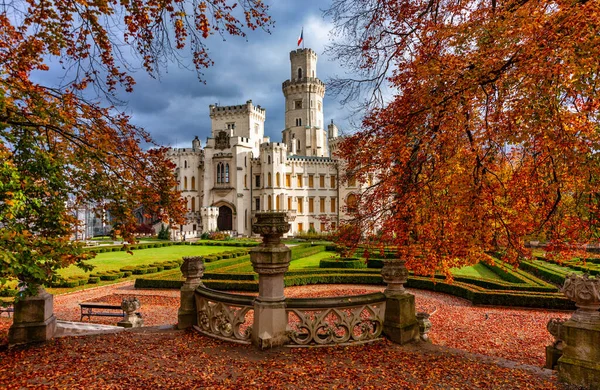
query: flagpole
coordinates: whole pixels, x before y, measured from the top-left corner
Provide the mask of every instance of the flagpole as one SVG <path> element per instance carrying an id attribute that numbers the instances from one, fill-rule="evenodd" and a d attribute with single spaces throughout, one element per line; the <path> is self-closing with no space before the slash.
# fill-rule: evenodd
<path id="1" fill-rule="evenodd" d="M 302 48 L 305 49 L 304 37 L 302 40 Z M 303 27 L 302 25 L 302 30 L 301 30 L 302 32 L 301 33 L 303 38 Z"/>

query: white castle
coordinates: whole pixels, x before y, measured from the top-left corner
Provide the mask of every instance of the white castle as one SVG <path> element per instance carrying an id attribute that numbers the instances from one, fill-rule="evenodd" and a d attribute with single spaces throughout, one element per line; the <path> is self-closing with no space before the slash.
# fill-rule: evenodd
<path id="1" fill-rule="evenodd" d="M 179 227 L 177 234 L 189 237 L 216 230 L 230 232 L 235 235 L 250 236 L 253 214 L 258 211 L 286 211 L 291 218 L 290 235 L 310 231 L 323 232 L 335 230 L 344 214 L 347 205 L 353 206 L 355 200 L 353 192 L 358 190 L 352 182 L 340 189 L 340 164 L 333 156 L 339 131 L 332 121 L 324 130 L 323 107 L 325 85 L 316 75 L 317 55 L 312 49 L 298 49 L 290 53 L 291 77 L 283 83 L 282 88 L 286 100 L 285 128 L 282 132 L 282 142 L 272 142 L 264 135 L 265 109 L 254 105 L 251 100 L 242 105 L 226 106 L 210 105 L 211 135 L 203 148 L 198 136 L 192 141 L 192 148 L 171 148 L 168 156 L 177 165 L 176 172 L 182 196 L 187 200 L 187 223 Z"/>

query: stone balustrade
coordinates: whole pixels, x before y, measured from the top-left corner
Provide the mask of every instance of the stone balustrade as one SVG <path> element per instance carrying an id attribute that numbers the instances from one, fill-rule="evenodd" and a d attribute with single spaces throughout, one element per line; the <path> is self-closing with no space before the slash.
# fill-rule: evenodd
<path id="1" fill-rule="evenodd" d="M 286 302 L 288 319 L 288 335 L 290 340 L 288 345 L 314 345 L 355 344 L 379 340 L 383 330 L 386 297 L 383 293 L 375 293 L 356 296 L 321 298 L 288 298 Z"/>
<path id="2" fill-rule="evenodd" d="M 196 290 L 195 300 L 197 311 L 197 326 L 194 326 L 195 329 L 206 335 L 226 340 L 244 344 L 251 344 L 252 323 L 252 319 L 254 312 L 254 297 L 215 291 L 200 285 Z"/>

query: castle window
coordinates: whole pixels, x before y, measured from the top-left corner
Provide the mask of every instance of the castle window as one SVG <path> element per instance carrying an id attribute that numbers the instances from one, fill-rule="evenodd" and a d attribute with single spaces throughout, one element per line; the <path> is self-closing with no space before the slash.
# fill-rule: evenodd
<path id="1" fill-rule="evenodd" d="M 288 202 L 288 210 L 292 210 L 292 198 L 290 197 L 287 198 Z"/>
<path id="2" fill-rule="evenodd" d="M 194 190 L 196 189 L 195 176 L 192 176 L 191 181 L 191 189 Z"/>
<path id="3" fill-rule="evenodd" d="M 349 187 L 353 187 L 356 186 L 356 180 L 354 175 L 348 175 L 348 185 Z"/>
<path id="4" fill-rule="evenodd" d="M 322 197 L 320 199 L 320 211 L 321 213 L 325 213 L 325 206 L 326 198 Z"/>
<path id="5" fill-rule="evenodd" d="M 197 225 L 195 224 L 193 224 L 193 231 L 196 231 L 197 229 Z"/>
<path id="6" fill-rule="evenodd" d="M 285 177 L 286 182 L 286 186 L 287 188 L 291 188 L 291 176 L 290 174 L 286 174 L 286 179 Z"/>
<path id="7" fill-rule="evenodd" d="M 196 211 L 196 204 L 195 199 L 196 201 L 195 197 L 192 197 L 191 200 L 191 211 L 194 212 Z"/>
<path id="8" fill-rule="evenodd" d="M 330 188 L 334 189 L 335 187 L 336 189 L 336 177 L 335 175 L 331 175 L 330 178 Z"/>
<path id="9" fill-rule="evenodd" d="M 235 123 L 227 123 L 227 125 L 226 125 L 228 130 L 236 129 L 235 128 Z"/>
<path id="10" fill-rule="evenodd" d="M 255 175 L 255 186 L 256 188 L 260 188 L 260 175 Z"/>
<path id="11" fill-rule="evenodd" d="M 299 232 L 303 232 L 303 223 L 298 223 L 298 230 Z"/>
<path id="12" fill-rule="evenodd" d="M 244 175 L 244 188 L 247 188 L 247 175 Z"/>
<path id="13" fill-rule="evenodd" d="M 302 79 L 303 75 L 303 73 L 302 68 L 298 68 L 298 79 Z"/>
<path id="14" fill-rule="evenodd" d="M 271 164 L 271 156 L 268 156 L 268 164 Z"/>
<path id="15" fill-rule="evenodd" d="M 281 211 L 281 204 L 280 199 L 281 195 L 277 195 L 276 198 L 276 209 L 277 211 Z"/>
<path id="16" fill-rule="evenodd" d="M 303 179 L 302 175 L 297 175 L 297 186 L 298 188 L 302 188 L 303 182 L 302 184 L 302 179 Z"/>
<path id="17" fill-rule="evenodd" d="M 320 188 L 325 188 L 325 177 L 324 175 L 320 175 L 319 180 L 319 184 Z"/>
<path id="18" fill-rule="evenodd" d="M 184 168 L 187 168 L 187 160 L 184 160 Z"/>
<path id="19" fill-rule="evenodd" d="M 267 186 L 270 187 L 272 187 L 272 176 L 270 172 L 268 174 L 268 182 Z"/>
<path id="20" fill-rule="evenodd" d="M 229 183 L 229 164 L 226 164 L 225 169 L 225 173 L 224 178 L 225 178 L 224 182 L 227 183 Z"/>
<path id="21" fill-rule="evenodd" d="M 187 176 L 185 176 L 184 179 L 184 190 L 187 190 L 188 186 Z"/>
<path id="22" fill-rule="evenodd" d="M 280 179 L 280 173 L 276 173 L 276 186 L 279 187 L 281 186 Z"/>
<path id="23" fill-rule="evenodd" d="M 300 118 L 296 118 L 296 126 L 302 126 L 302 119 Z"/>
<path id="24" fill-rule="evenodd" d="M 302 214 L 303 212 L 303 197 L 298 197 L 298 205 L 297 210 L 299 214 Z"/>
<path id="25" fill-rule="evenodd" d="M 301 147 L 301 143 L 299 139 L 297 141 L 297 150 L 299 151 Z"/>
<path id="26" fill-rule="evenodd" d="M 357 208 L 357 198 L 355 194 L 350 194 L 347 198 L 346 200 L 347 212 L 350 213 L 356 212 Z"/>
<path id="27" fill-rule="evenodd" d="M 332 197 L 331 200 L 331 209 L 330 209 L 332 213 L 335 213 L 336 211 L 336 198 Z"/>
<path id="28" fill-rule="evenodd" d="M 294 108 L 297 109 L 302 109 L 302 100 L 295 100 L 294 104 Z"/>
<path id="29" fill-rule="evenodd" d="M 216 177 L 217 183 L 222 183 L 222 163 L 218 163 L 217 166 L 217 173 Z"/>
<path id="30" fill-rule="evenodd" d="M 309 188 L 314 188 L 314 175 L 309 175 L 308 180 L 308 184 Z"/>
<path id="31" fill-rule="evenodd" d="M 314 213 L 314 198 L 310 197 L 312 198 L 309 198 L 309 213 Z"/>
<path id="32" fill-rule="evenodd" d="M 260 211 L 260 197 L 256 197 L 255 200 L 255 211 Z"/>
<path id="33" fill-rule="evenodd" d="M 268 195 L 268 206 L 267 211 L 272 211 L 272 199 L 271 195 Z"/>

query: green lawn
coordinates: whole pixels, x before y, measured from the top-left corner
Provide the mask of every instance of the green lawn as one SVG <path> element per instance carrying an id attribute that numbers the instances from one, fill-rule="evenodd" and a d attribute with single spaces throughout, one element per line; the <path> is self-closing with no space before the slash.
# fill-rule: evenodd
<path id="1" fill-rule="evenodd" d="M 565 275 L 569 273 L 574 273 L 581 274 L 584 272 L 570 268 L 567 266 L 562 266 L 553 263 L 540 260 L 533 260 L 533 262 L 542 266 L 546 268 L 554 270 L 560 273 Z"/>
<path id="2" fill-rule="evenodd" d="M 112 252 L 100 253 L 93 259 L 87 262 L 95 267 L 92 272 L 100 272 L 110 270 L 117 270 L 122 267 L 127 266 L 135 266 L 149 264 L 156 262 L 179 259 L 185 256 L 192 256 L 205 255 L 239 249 L 239 247 L 219 246 L 201 246 L 176 245 L 167 247 L 134 250 L 132 255 L 125 252 Z M 74 265 L 59 271 L 60 276 L 66 277 L 86 274 L 87 273 Z"/>
<path id="3" fill-rule="evenodd" d="M 339 257 L 338 253 L 332 252 L 328 252 L 324 251 L 313 255 L 295 260 L 290 263 L 290 270 L 296 269 L 315 268 L 319 268 L 319 263 L 321 259 L 329 258 L 334 257 Z"/>
<path id="4" fill-rule="evenodd" d="M 458 276 L 465 276 L 472 277 L 483 278 L 502 281 L 502 278 L 491 270 L 482 264 L 475 264 L 477 265 L 458 268 L 453 268 L 451 271 L 453 275 Z"/>

